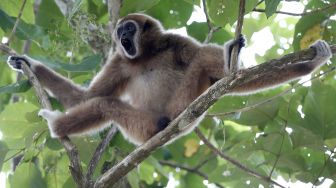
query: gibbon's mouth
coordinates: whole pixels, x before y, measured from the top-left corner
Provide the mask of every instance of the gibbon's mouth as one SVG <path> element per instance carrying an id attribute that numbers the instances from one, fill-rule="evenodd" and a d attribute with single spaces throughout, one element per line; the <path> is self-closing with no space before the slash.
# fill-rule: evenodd
<path id="1" fill-rule="evenodd" d="M 130 55 L 135 55 L 136 51 L 135 52 L 135 48 L 133 44 L 132 40 L 131 40 L 127 38 L 122 38 L 121 41 L 121 43 L 126 52 Z"/>

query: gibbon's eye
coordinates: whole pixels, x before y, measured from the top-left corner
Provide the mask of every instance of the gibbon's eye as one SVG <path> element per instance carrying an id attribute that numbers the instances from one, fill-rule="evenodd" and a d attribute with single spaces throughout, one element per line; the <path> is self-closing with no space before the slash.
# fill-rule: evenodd
<path id="1" fill-rule="evenodd" d="M 122 29 L 123 31 L 122 26 L 119 26 L 117 30 L 117 35 L 119 39 L 121 35 L 122 33 Z"/>
<path id="2" fill-rule="evenodd" d="M 129 32 L 133 32 L 131 33 L 135 32 L 136 28 L 134 24 L 130 22 L 129 22 L 125 24 L 124 29 Z"/>

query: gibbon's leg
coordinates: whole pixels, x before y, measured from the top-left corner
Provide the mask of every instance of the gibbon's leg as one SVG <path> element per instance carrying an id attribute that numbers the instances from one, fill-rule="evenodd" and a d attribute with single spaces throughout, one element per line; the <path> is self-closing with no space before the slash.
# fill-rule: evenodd
<path id="1" fill-rule="evenodd" d="M 43 108 L 38 114 L 47 120 L 52 137 L 62 137 L 66 135 L 76 135 L 100 130 L 104 128 L 112 122 L 116 123 L 116 124 L 124 135 L 127 138 L 134 143 L 141 144 L 166 127 L 169 122 L 165 122 L 162 118 L 159 121 L 159 116 L 152 112 L 142 110 L 138 110 L 125 103 L 124 103 L 119 100 L 112 97 L 97 97 L 91 99 L 71 108 L 64 114 L 57 111 L 50 111 Z"/>
<path id="2" fill-rule="evenodd" d="M 320 40 L 316 42 L 310 47 L 316 49 L 316 55 L 313 60 L 294 64 L 285 65 L 278 67 L 271 67 L 274 69 L 256 78 L 233 89 L 232 93 L 239 93 L 241 94 L 254 92 L 279 85 L 286 82 L 296 79 L 300 78 L 302 76 L 309 74 L 313 71 L 327 62 L 331 58 L 332 54 L 331 50 L 329 46 L 325 41 Z"/>
<path id="3" fill-rule="evenodd" d="M 7 62 L 12 69 L 22 72 L 22 63 L 26 63 L 31 69 L 37 77 L 42 86 L 53 96 L 57 98 L 64 106 L 66 109 L 74 105 L 79 103 L 83 99 L 85 90 L 64 77 L 52 70 L 48 68 L 38 61 L 31 58 L 27 56 L 10 56 L 7 61 Z"/>

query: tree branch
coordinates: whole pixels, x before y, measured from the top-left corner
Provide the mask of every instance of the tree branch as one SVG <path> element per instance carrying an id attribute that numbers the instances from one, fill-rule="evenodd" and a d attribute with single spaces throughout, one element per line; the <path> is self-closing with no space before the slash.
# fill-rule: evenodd
<path id="1" fill-rule="evenodd" d="M 331 8 L 336 8 L 336 3 L 333 3 L 325 7 L 310 11 L 306 11 L 301 13 L 296 13 L 281 11 L 275 11 L 275 13 L 279 14 L 283 14 L 293 16 L 303 16 L 319 12 L 324 11 Z M 251 11 L 258 12 L 260 12 L 264 13 L 265 11 L 265 9 L 259 9 L 255 8 Z"/>
<path id="2" fill-rule="evenodd" d="M 203 10 L 206 17 L 206 21 L 208 26 L 209 31 L 206 37 L 206 38 L 203 43 L 207 44 L 208 43 L 210 42 L 211 38 L 212 38 L 214 33 L 221 29 L 221 27 L 214 27 L 211 23 L 207 10 L 207 7 L 206 0 L 202 0 Z"/>
<path id="3" fill-rule="evenodd" d="M 249 68 L 241 73 L 236 73 L 229 76 L 218 81 L 214 84 L 204 93 L 191 103 L 188 108 L 181 113 L 176 119 L 172 121 L 168 127 L 154 136 L 145 143 L 137 148 L 121 161 L 106 172 L 96 181 L 94 187 L 98 188 L 103 187 L 110 187 L 117 182 L 117 181 L 150 155 L 154 150 L 176 137 L 181 135 L 179 134 L 191 123 L 199 117 L 213 104 L 222 96 L 228 93 L 238 86 L 251 81 L 262 76 L 267 73 L 271 73 L 276 74 L 279 66 L 284 66 L 292 63 L 296 63 L 313 59 L 316 54 L 315 49 L 311 48 L 302 51 L 286 55 L 278 59 L 274 59 L 254 67 Z M 336 54 L 336 45 L 331 46 L 333 54 Z"/>
<path id="4" fill-rule="evenodd" d="M 21 17 L 22 15 L 22 13 L 26 4 L 27 0 L 24 0 L 20 8 L 19 13 L 17 17 L 11 32 L 8 38 L 7 45 L 9 44 L 12 38 L 15 33 Z"/>
<path id="5" fill-rule="evenodd" d="M 76 147 L 67 136 L 63 138 L 60 138 L 59 140 L 65 149 L 69 158 L 70 162 L 70 164 L 69 168 L 72 175 L 78 187 L 83 187 L 84 183 L 83 179 L 84 180 L 82 171 L 82 167 L 81 167 L 77 148 Z M 30 68 L 25 64 L 21 64 L 23 65 L 22 69 L 24 73 L 28 78 L 30 82 L 34 88 L 38 99 L 42 107 L 47 109 L 52 110 L 52 107 L 48 98 L 34 73 L 30 70 Z M 5 45 L 4 44 L 0 44 L 0 50 L 8 55 L 17 55 L 17 53 L 13 50 L 9 48 Z"/>
<path id="6" fill-rule="evenodd" d="M 92 180 L 92 176 L 103 153 L 110 142 L 118 130 L 116 126 L 112 126 L 105 137 L 97 147 L 89 163 L 87 172 L 86 177 L 87 187 L 92 187 L 93 185 Z"/>
<path id="7" fill-rule="evenodd" d="M 239 7 L 239 12 L 236 29 L 235 32 L 235 39 L 233 40 L 239 40 L 239 36 L 241 35 L 244 18 L 245 10 L 245 0 L 240 0 Z M 231 54 L 230 64 L 229 65 L 231 75 L 232 73 L 237 71 L 239 67 L 238 63 L 238 55 L 239 43 L 237 43 L 233 48 Z"/>

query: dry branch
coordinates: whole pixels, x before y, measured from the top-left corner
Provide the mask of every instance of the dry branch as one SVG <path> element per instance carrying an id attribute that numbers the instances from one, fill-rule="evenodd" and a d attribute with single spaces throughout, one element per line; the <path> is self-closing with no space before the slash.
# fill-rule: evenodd
<path id="1" fill-rule="evenodd" d="M 160 132 L 145 143 L 137 148 L 121 161 L 106 172 L 98 179 L 94 186 L 95 188 L 105 187 L 109 187 L 116 183 L 121 178 L 145 159 L 156 149 L 172 139 L 177 137 L 188 125 L 199 117 L 213 104 L 222 96 L 231 91 L 235 88 L 245 83 L 262 76 L 265 74 L 277 74 L 277 67 L 287 65 L 290 63 L 297 63 L 313 59 L 316 54 L 315 49 L 311 48 L 302 51 L 286 55 L 278 59 L 274 59 L 257 66 L 252 67 L 241 73 L 230 75 L 230 77 L 221 79 L 212 86 L 204 93 L 191 103 L 188 108 L 184 111 L 174 120 L 171 123 L 166 129 Z M 336 44 L 331 47 L 333 54 L 336 54 Z"/>

